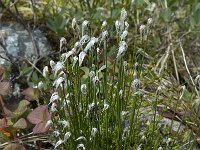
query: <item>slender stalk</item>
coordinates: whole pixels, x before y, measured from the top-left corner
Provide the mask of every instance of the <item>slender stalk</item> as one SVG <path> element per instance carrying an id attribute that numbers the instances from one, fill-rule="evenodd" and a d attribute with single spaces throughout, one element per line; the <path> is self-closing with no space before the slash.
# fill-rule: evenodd
<path id="1" fill-rule="evenodd" d="M 159 94 L 159 91 L 160 93 L 159 89 L 157 89 L 156 94 L 155 101 L 153 103 L 154 112 L 153 121 L 153 127 L 151 137 L 151 141 L 154 141 L 155 137 L 155 130 L 157 123 L 156 118 L 157 110 L 157 106 Z M 154 145 L 151 146 L 154 147 Z"/>

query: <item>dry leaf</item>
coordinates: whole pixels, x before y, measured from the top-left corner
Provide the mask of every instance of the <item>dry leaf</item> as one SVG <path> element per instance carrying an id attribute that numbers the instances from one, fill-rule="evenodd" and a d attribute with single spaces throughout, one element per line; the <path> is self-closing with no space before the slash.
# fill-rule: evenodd
<path id="1" fill-rule="evenodd" d="M 2 110 L 3 108 L 3 112 L 5 116 L 5 117 L 10 118 L 12 118 L 16 116 L 12 113 L 14 112 L 12 112 L 8 109 L 6 108 L 1 95 L 0 96 L 0 105 Z"/>
<path id="2" fill-rule="evenodd" d="M 33 130 L 33 132 L 34 134 L 43 133 L 47 131 L 49 129 L 44 127 L 46 127 L 46 124 L 49 119 L 50 121 L 51 119 L 51 115 L 48 110 L 48 106 L 44 105 L 42 105 L 38 107 L 31 112 L 27 117 L 28 121 L 32 123 L 32 124 L 36 124 L 36 125 Z"/>
<path id="3" fill-rule="evenodd" d="M 0 95 L 7 95 L 9 92 L 11 88 L 11 83 L 9 82 L 0 82 Z"/>
<path id="4" fill-rule="evenodd" d="M 0 128 L 5 127 L 7 124 L 6 119 L 4 118 L 2 119 L 0 119 Z"/>
<path id="5" fill-rule="evenodd" d="M 48 122 L 43 122 L 36 124 L 34 128 L 33 129 L 33 133 L 36 134 L 44 133 L 48 131 L 50 127 L 51 126 L 47 126 L 46 128 L 46 123 Z"/>

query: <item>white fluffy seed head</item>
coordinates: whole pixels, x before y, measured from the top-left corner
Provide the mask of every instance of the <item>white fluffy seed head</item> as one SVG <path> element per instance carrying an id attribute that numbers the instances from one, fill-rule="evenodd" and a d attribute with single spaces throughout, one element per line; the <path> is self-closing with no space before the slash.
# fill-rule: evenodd
<path id="1" fill-rule="evenodd" d="M 124 41 L 120 41 L 119 46 L 118 53 L 117 54 L 117 58 L 118 58 L 124 54 L 124 53 L 127 49 L 127 43 Z"/>
<path id="2" fill-rule="evenodd" d="M 104 71 L 102 70 L 106 69 L 106 65 L 103 65 L 103 67 L 102 65 L 98 71 L 99 72 Z"/>
<path id="3" fill-rule="evenodd" d="M 75 48 L 71 49 L 73 50 L 66 52 L 68 53 L 63 53 L 61 56 L 61 60 L 63 63 L 72 55 L 76 52 Z"/>
<path id="4" fill-rule="evenodd" d="M 93 37 L 92 36 L 90 40 L 84 49 L 84 51 L 86 54 L 88 50 L 91 49 L 94 45 L 94 44 L 98 42 L 98 38 Z"/>
<path id="5" fill-rule="evenodd" d="M 161 146 L 157 149 L 159 150 L 163 150 L 163 148 Z"/>
<path id="6" fill-rule="evenodd" d="M 199 105 L 200 105 L 200 97 L 197 97 L 195 101 L 196 104 Z"/>
<path id="7" fill-rule="evenodd" d="M 92 128 L 91 132 L 91 136 L 94 137 L 95 137 L 98 131 L 97 128 Z"/>
<path id="8" fill-rule="evenodd" d="M 126 127 L 123 129 L 122 140 L 124 141 L 126 139 L 128 132 L 128 127 Z"/>
<path id="9" fill-rule="evenodd" d="M 150 6 L 148 10 L 152 12 L 154 11 L 156 7 L 156 3 L 153 2 Z"/>
<path id="10" fill-rule="evenodd" d="M 72 28 L 75 29 L 76 23 L 76 19 L 74 17 L 72 20 Z"/>
<path id="11" fill-rule="evenodd" d="M 58 87 L 62 87 L 62 84 L 65 79 L 62 77 L 60 77 L 54 81 L 53 86 L 57 87 L 55 88 L 58 89 Z"/>
<path id="12" fill-rule="evenodd" d="M 86 43 L 90 40 L 90 37 L 87 35 L 83 35 L 80 40 L 80 44 L 82 45 Z"/>
<path id="13" fill-rule="evenodd" d="M 81 86 L 81 90 L 82 94 L 86 94 L 87 92 L 87 88 L 86 84 L 82 84 Z"/>
<path id="14" fill-rule="evenodd" d="M 79 66 L 81 66 L 86 55 L 86 54 L 83 50 L 79 55 Z"/>
<path id="15" fill-rule="evenodd" d="M 53 135 L 56 137 L 59 137 L 60 136 L 60 132 L 58 131 L 53 131 Z"/>
<path id="16" fill-rule="evenodd" d="M 48 66 L 45 66 L 43 69 L 43 77 L 46 78 L 48 77 L 49 71 Z"/>
<path id="17" fill-rule="evenodd" d="M 60 40 L 60 52 L 62 49 L 62 47 L 65 42 L 66 44 L 66 40 L 63 36 Z"/>
<path id="18" fill-rule="evenodd" d="M 78 60 L 78 58 L 79 57 L 75 56 L 73 58 L 73 63 L 72 67 L 73 69 Z"/>
<path id="19" fill-rule="evenodd" d="M 128 34 L 128 31 L 126 30 L 124 31 L 123 32 L 120 37 L 122 41 L 125 40 Z"/>
<path id="20" fill-rule="evenodd" d="M 85 150 L 85 148 L 84 144 L 78 144 L 77 149 L 80 150 Z"/>
<path id="21" fill-rule="evenodd" d="M 56 103 L 52 103 L 50 111 L 52 112 L 56 112 L 57 110 L 57 104 Z"/>
<path id="22" fill-rule="evenodd" d="M 128 32 L 129 24 L 126 20 L 125 23 L 125 30 L 127 30 Z"/>
<path id="23" fill-rule="evenodd" d="M 121 117 L 122 121 L 124 121 L 129 112 L 127 111 L 122 111 L 121 113 Z"/>
<path id="24" fill-rule="evenodd" d="M 78 48 L 81 44 L 78 40 L 74 45 L 74 49 Z"/>
<path id="25" fill-rule="evenodd" d="M 89 25 L 89 21 L 85 20 L 84 20 L 82 24 L 82 37 L 84 34 L 85 28 Z"/>
<path id="26" fill-rule="evenodd" d="M 63 142 L 64 144 L 64 141 L 60 139 L 59 142 L 58 140 L 54 147 L 54 150 L 56 150 L 58 146 L 62 144 Z"/>
<path id="27" fill-rule="evenodd" d="M 56 64 L 55 63 L 53 60 L 50 60 L 50 65 L 52 69 L 53 69 Z"/>
<path id="28" fill-rule="evenodd" d="M 140 144 L 137 148 L 136 150 L 141 150 L 141 148 L 142 144 Z"/>
<path id="29" fill-rule="evenodd" d="M 134 90 L 138 89 L 140 85 L 140 80 L 138 79 L 134 79 L 131 84 L 131 88 Z"/>
<path id="30" fill-rule="evenodd" d="M 102 28 L 105 28 L 107 26 L 107 22 L 105 21 L 103 21 L 102 26 Z"/>
<path id="31" fill-rule="evenodd" d="M 42 90 L 44 84 L 41 80 L 38 84 L 38 89 L 41 90 Z"/>
<path id="32" fill-rule="evenodd" d="M 81 112 L 82 112 L 83 108 L 82 109 L 82 104 L 80 102 L 78 106 L 78 111 Z"/>
<path id="33" fill-rule="evenodd" d="M 115 27 L 118 34 L 120 31 L 120 27 L 121 25 L 119 21 L 117 21 L 119 20 L 115 21 Z"/>
<path id="34" fill-rule="evenodd" d="M 126 71 L 128 67 L 128 62 L 126 61 L 123 62 L 124 71 Z"/>
<path id="35" fill-rule="evenodd" d="M 63 128 L 69 127 L 69 122 L 65 120 L 60 120 L 57 122 L 63 126 Z"/>
<path id="36" fill-rule="evenodd" d="M 121 13 L 120 20 L 123 21 L 126 19 L 127 15 L 127 11 L 123 8 L 122 7 Z"/>
<path id="37" fill-rule="evenodd" d="M 88 105 L 88 110 L 90 111 L 95 107 L 95 103 L 94 102 Z"/>
<path id="38" fill-rule="evenodd" d="M 62 43 L 66 42 L 66 40 L 63 36 L 62 38 L 61 36 L 60 43 Z"/>
<path id="39" fill-rule="evenodd" d="M 93 84 L 96 85 L 96 83 L 100 81 L 98 77 L 99 76 L 94 76 L 96 77 L 92 78 Z"/>
<path id="40" fill-rule="evenodd" d="M 139 31 L 140 29 L 140 34 L 144 34 L 145 28 L 146 30 L 146 26 L 145 25 L 141 25 Z"/>
<path id="41" fill-rule="evenodd" d="M 106 103 L 108 102 L 104 102 L 103 112 L 107 110 L 109 107 L 110 106 Z"/>
<path id="42" fill-rule="evenodd" d="M 58 62 L 54 65 L 53 69 L 55 77 L 56 76 L 58 72 L 64 69 L 65 68 L 62 62 Z"/>
<path id="43" fill-rule="evenodd" d="M 90 79 L 91 78 L 94 78 L 95 76 L 95 72 L 93 71 L 92 70 L 89 74 Z"/>
<path id="44" fill-rule="evenodd" d="M 83 136 L 78 137 L 75 141 L 84 140 L 86 141 L 86 138 Z"/>
<path id="45" fill-rule="evenodd" d="M 53 124 L 52 120 L 48 120 L 45 126 L 45 128 L 46 128 L 52 125 Z"/>
<path id="46" fill-rule="evenodd" d="M 148 18 L 147 23 L 148 26 L 151 26 L 153 22 L 153 19 L 152 18 Z"/>
<path id="47" fill-rule="evenodd" d="M 82 24 L 82 28 L 86 28 L 84 27 L 88 26 L 89 22 L 90 21 L 84 20 Z"/>
<path id="48" fill-rule="evenodd" d="M 198 86 L 200 82 L 200 75 L 197 75 L 194 81 Z"/>
<path id="49" fill-rule="evenodd" d="M 119 97 L 122 98 L 123 94 L 123 90 L 121 89 L 119 92 Z"/>
<path id="50" fill-rule="evenodd" d="M 71 132 L 66 132 L 64 136 L 64 141 L 67 141 L 71 136 Z"/>
<path id="51" fill-rule="evenodd" d="M 108 36 L 108 31 L 106 30 L 102 32 L 100 42 L 105 41 Z"/>
<path id="52" fill-rule="evenodd" d="M 59 99 L 60 98 L 58 94 L 58 92 L 54 92 L 51 96 L 50 101 L 50 103 L 54 102 L 54 101 Z"/>
<path id="53" fill-rule="evenodd" d="M 97 48 L 97 54 L 100 54 L 101 52 L 100 48 L 98 46 Z"/>

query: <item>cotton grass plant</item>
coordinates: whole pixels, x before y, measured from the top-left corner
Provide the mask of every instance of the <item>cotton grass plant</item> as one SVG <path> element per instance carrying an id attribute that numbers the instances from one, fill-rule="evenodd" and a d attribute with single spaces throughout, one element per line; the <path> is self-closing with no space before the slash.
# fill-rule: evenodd
<path id="1" fill-rule="evenodd" d="M 109 27 L 105 20 L 102 24 L 100 35 L 93 34 L 90 21 L 85 20 L 80 26 L 74 18 L 72 21 L 72 28 L 74 32 L 74 46 L 68 48 L 64 48 L 65 52 L 63 52 L 63 44 L 66 41 L 63 37 L 60 42 L 60 51 L 62 53 L 58 62 L 50 61 L 50 67 L 44 66 L 43 75 L 45 79 L 40 85 L 40 89 L 48 98 L 48 92 L 52 93 L 48 103 L 49 109 L 52 114 L 52 120 L 48 121 L 46 126 L 50 126 L 51 138 L 54 144 L 54 149 L 90 149 L 94 150 L 101 149 L 116 149 L 120 150 L 125 149 L 170 149 L 174 147 L 180 146 L 178 142 L 172 140 L 170 136 L 163 137 L 159 132 L 160 128 L 158 122 L 160 118 L 157 114 L 157 105 L 159 102 L 159 95 L 162 90 L 160 81 L 153 95 L 146 91 L 144 87 L 145 73 L 144 63 L 145 59 L 144 55 L 146 52 L 141 49 L 137 52 L 137 57 L 131 50 L 130 52 L 128 46 L 129 26 L 127 19 L 127 13 L 125 9 L 122 9 L 119 19 L 115 21 L 114 25 Z M 139 29 L 141 42 L 144 46 L 147 37 L 150 33 L 151 27 L 153 21 L 150 17 L 146 25 L 141 25 Z M 153 111 L 153 119 L 149 121 L 142 121 L 141 116 L 141 109 L 148 105 Z M 151 98 L 151 102 L 147 101 Z"/>

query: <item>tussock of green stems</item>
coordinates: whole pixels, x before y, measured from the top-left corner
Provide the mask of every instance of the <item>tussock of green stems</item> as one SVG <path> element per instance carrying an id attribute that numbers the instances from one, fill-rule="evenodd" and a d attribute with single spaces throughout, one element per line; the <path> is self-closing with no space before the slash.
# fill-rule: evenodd
<path id="1" fill-rule="evenodd" d="M 153 67 L 148 67 L 147 61 L 150 64 L 154 62 L 145 57 L 149 54 L 147 49 L 151 27 L 153 23 L 141 26 L 139 36 L 134 40 L 139 40 L 142 47 L 138 49 L 135 45 L 130 52 L 128 41 L 128 36 L 130 27 L 126 20 L 127 12 L 123 8 L 119 19 L 115 22 L 113 26 L 109 27 L 106 22 L 103 22 L 100 35 L 93 35 L 92 31 L 92 27 L 86 19 L 80 26 L 74 18 L 72 25 L 74 32 L 74 45 L 66 49 L 72 49 L 61 55 L 60 61 L 57 62 L 51 61 L 49 70 L 44 70 L 46 80 L 51 88 L 51 94 L 56 91 L 58 96 L 49 103 L 50 110 L 53 116 L 52 119 L 53 124 L 51 126 L 52 140 L 55 144 L 55 148 L 62 149 L 116 149 L 120 150 L 133 149 L 176 149 L 181 147 L 189 139 L 180 140 L 183 131 L 179 130 L 172 134 L 167 134 L 172 131 L 172 127 L 163 128 L 159 122 L 162 118 L 157 111 L 157 106 L 162 103 L 161 96 L 166 89 L 163 85 L 162 77 L 153 71 Z M 152 92 L 147 92 L 146 88 L 152 85 L 154 86 Z M 62 39 L 60 47 L 66 41 Z M 145 112 L 150 107 L 149 113 Z"/>

